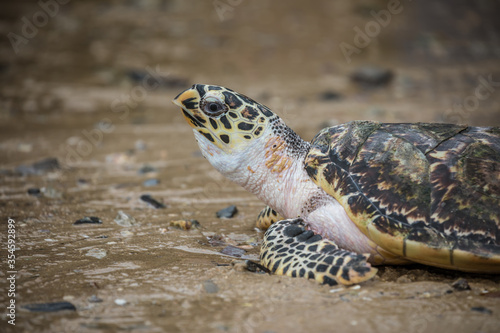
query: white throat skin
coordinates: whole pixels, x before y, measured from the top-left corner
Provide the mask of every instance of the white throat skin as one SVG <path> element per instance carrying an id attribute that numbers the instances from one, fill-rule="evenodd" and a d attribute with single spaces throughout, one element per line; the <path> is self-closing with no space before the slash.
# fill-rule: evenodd
<path id="1" fill-rule="evenodd" d="M 194 129 L 195 135 L 203 155 L 213 166 L 227 178 L 254 194 L 261 200 L 273 208 L 284 217 L 291 218 L 302 216 L 302 210 L 309 198 L 320 192 L 319 188 L 308 176 L 303 166 L 306 151 L 300 156 L 290 156 L 290 150 L 282 139 L 277 136 L 269 126 L 262 136 L 251 141 L 241 150 L 233 150 L 228 154 L 214 145 Z M 303 147 L 308 147 L 309 143 L 302 141 Z"/>
<path id="2" fill-rule="evenodd" d="M 304 160 L 310 145 L 301 139 L 291 130 L 286 135 L 294 138 L 288 142 L 282 136 L 278 136 L 269 125 L 264 131 L 263 135 L 249 142 L 246 146 L 235 148 L 228 153 L 219 148 L 209 141 L 201 134 L 194 130 L 196 139 L 204 157 L 220 172 L 227 178 L 254 194 L 261 200 L 274 209 L 285 218 L 302 217 L 311 230 L 333 241 L 342 248 L 360 253 L 378 254 L 374 245 L 357 227 L 350 219 L 342 206 L 333 198 L 311 180 L 304 167 Z"/>

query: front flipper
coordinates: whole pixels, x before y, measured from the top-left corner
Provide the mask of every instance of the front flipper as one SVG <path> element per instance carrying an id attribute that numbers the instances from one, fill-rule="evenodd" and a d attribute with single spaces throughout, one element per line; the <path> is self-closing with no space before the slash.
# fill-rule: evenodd
<path id="1" fill-rule="evenodd" d="M 270 207 L 266 206 L 259 214 L 256 221 L 256 227 L 262 230 L 267 230 L 271 225 L 280 220 L 284 218 L 279 215 L 279 214 Z"/>
<path id="2" fill-rule="evenodd" d="M 341 249 L 332 241 L 325 239 L 309 230 L 306 230 L 303 219 L 297 218 L 280 221 L 271 225 L 265 234 L 261 251 L 261 264 L 276 274 L 294 277 L 305 277 L 330 286 L 340 284 L 349 285 L 362 282 L 372 278 L 378 270 L 367 263 L 368 254 L 358 254 Z"/>

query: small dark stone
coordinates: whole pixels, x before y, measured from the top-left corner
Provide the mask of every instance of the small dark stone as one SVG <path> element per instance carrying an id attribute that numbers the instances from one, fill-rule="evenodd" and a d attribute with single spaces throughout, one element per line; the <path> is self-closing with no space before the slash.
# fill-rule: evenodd
<path id="1" fill-rule="evenodd" d="M 325 101 L 332 101 L 341 99 L 343 97 L 338 93 L 334 91 L 328 90 L 323 92 L 319 95 L 319 99 Z"/>
<path id="2" fill-rule="evenodd" d="M 42 160 L 41 160 L 30 165 L 22 165 L 16 168 L 16 171 L 24 175 L 32 175 L 30 174 L 39 175 L 44 174 L 44 173 L 60 169 L 60 165 L 57 158 L 47 158 Z"/>
<path id="3" fill-rule="evenodd" d="M 487 308 L 482 306 L 477 306 L 479 307 L 471 307 L 471 310 L 477 312 L 487 314 L 492 314 L 493 312 L 493 311 Z"/>
<path id="4" fill-rule="evenodd" d="M 102 224 L 102 220 L 100 218 L 93 216 L 89 216 L 91 217 L 85 217 L 74 222 L 74 225 L 85 224 Z"/>
<path id="5" fill-rule="evenodd" d="M 58 162 L 57 158 L 47 158 L 40 161 L 34 163 L 33 166 L 34 170 L 38 173 L 44 173 L 50 171 L 56 170 L 60 168 L 59 162 Z"/>
<path id="6" fill-rule="evenodd" d="M 65 301 L 61 302 L 45 303 L 40 303 L 24 305 L 21 307 L 32 312 L 55 312 L 59 311 L 66 310 L 76 311 L 76 307 L 71 303 Z"/>
<path id="7" fill-rule="evenodd" d="M 148 179 L 143 182 L 143 186 L 148 187 L 156 186 L 160 184 L 160 180 L 154 178 L 152 179 Z"/>
<path id="8" fill-rule="evenodd" d="M 229 206 L 216 212 L 216 216 L 219 218 L 230 218 L 234 217 L 237 213 L 238 211 L 236 206 L 234 205 L 230 205 L 232 206 Z"/>
<path id="9" fill-rule="evenodd" d="M 140 196 L 140 199 L 145 202 L 157 209 L 162 208 L 166 208 L 166 206 L 153 198 L 148 194 L 145 194 Z"/>
<path id="10" fill-rule="evenodd" d="M 239 257 L 238 258 L 245 254 L 246 252 L 245 250 L 231 245 L 229 245 L 227 246 L 221 250 L 221 253 L 231 256 L 235 257 Z"/>
<path id="11" fill-rule="evenodd" d="M 373 66 L 364 66 L 359 68 L 351 74 L 351 79 L 352 81 L 361 85 L 364 87 L 369 88 L 377 87 L 387 85 L 391 81 L 393 77 L 393 73 L 391 70 Z"/>
<path id="12" fill-rule="evenodd" d="M 89 183 L 89 181 L 85 179 L 81 178 L 77 180 L 77 185 L 88 185 Z"/>
<path id="13" fill-rule="evenodd" d="M 30 195 L 37 196 L 41 196 L 41 190 L 38 188 L 29 188 L 27 191 L 28 194 Z"/>
<path id="14" fill-rule="evenodd" d="M 454 281 L 451 285 L 455 290 L 463 291 L 466 290 L 471 290 L 471 289 L 466 279 L 462 278 L 457 279 L 459 280 Z"/>
<path id="15" fill-rule="evenodd" d="M 155 172 L 158 170 L 152 166 L 148 165 L 144 165 L 138 170 L 138 174 L 144 174 L 148 173 Z"/>

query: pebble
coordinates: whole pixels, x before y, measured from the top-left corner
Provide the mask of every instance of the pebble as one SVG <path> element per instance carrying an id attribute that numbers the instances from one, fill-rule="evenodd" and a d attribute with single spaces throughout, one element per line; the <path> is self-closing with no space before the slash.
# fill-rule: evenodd
<path id="1" fill-rule="evenodd" d="M 29 311 L 34 312 L 55 312 L 59 311 L 66 310 L 76 311 L 76 307 L 71 303 L 66 301 L 61 301 L 63 302 L 41 303 L 29 304 L 21 306 L 23 308 Z"/>
<path id="2" fill-rule="evenodd" d="M 356 83 L 368 88 L 372 88 L 387 85 L 391 81 L 393 77 L 393 73 L 391 70 L 374 66 L 363 66 L 354 71 L 351 75 L 351 80 Z"/>
<path id="3" fill-rule="evenodd" d="M 148 187 L 156 186 L 160 184 L 160 180 L 155 178 L 151 178 L 153 179 L 148 179 L 143 182 L 143 186 Z"/>
<path id="4" fill-rule="evenodd" d="M 139 151 L 143 151 L 147 149 L 147 147 L 146 143 L 142 140 L 137 140 L 134 145 L 134 148 Z"/>
<path id="5" fill-rule="evenodd" d="M 41 196 L 41 192 L 39 188 L 29 188 L 27 191 L 28 194 L 33 196 L 37 196 L 37 197 Z"/>
<path id="6" fill-rule="evenodd" d="M 124 237 L 130 237 L 134 235 L 134 233 L 130 231 L 126 230 L 124 230 L 120 232 L 120 235 Z"/>
<path id="7" fill-rule="evenodd" d="M 319 99 L 323 101 L 332 101 L 341 99 L 343 97 L 338 93 L 334 91 L 328 90 L 323 92 L 319 95 Z"/>
<path id="8" fill-rule="evenodd" d="M 116 305 L 123 306 L 127 304 L 128 302 L 124 299 L 115 299 L 114 302 Z"/>
<path id="9" fill-rule="evenodd" d="M 235 216 L 236 215 L 238 211 L 236 206 L 234 205 L 230 205 L 232 206 L 229 206 L 216 212 L 216 216 L 219 218 L 231 218 Z"/>
<path id="10" fill-rule="evenodd" d="M 206 292 L 210 294 L 213 294 L 218 292 L 219 291 L 219 287 L 211 280 L 207 280 L 203 282 L 203 286 Z"/>
<path id="11" fill-rule="evenodd" d="M 95 249 L 91 249 L 84 255 L 94 257 L 98 259 L 102 259 L 102 258 L 106 257 L 107 253 L 107 251 L 103 249 L 93 248 Z"/>
<path id="12" fill-rule="evenodd" d="M 52 187 L 48 186 L 49 187 L 43 187 L 41 190 L 41 191 L 45 197 L 54 199 L 58 199 L 62 198 L 62 192 L 61 192 L 57 190 Z"/>
<path id="13" fill-rule="evenodd" d="M 492 314 L 493 312 L 493 311 L 487 308 L 482 306 L 477 306 L 479 307 L 471 307 L 471 310 L 477 312 L 487 314 Z"/>
<path id="14" fill-rule="evenodd" d="M 87 216 L 83 218 L 75 221 L 73 224 L 75 225 L 84 224 L 101 224 L 103 223 L 101 219 L 99 217 L 91 216 Z"/>
<path id="15" fill-rule="evenodd" d="M 103 300 L 95 295 L 91 295 L 88 299 L 88 302 L 94 303 L 98 303 L 103 302 Z"/>
<path id="16" fill-rule="evenodd" d="M 462 278 L 460 278 L 458 279 L 452 283 L 451 282 L 451 287 L 452 287 L 456 290 L 463 291 L 467 290 L 471 290 L 471 289 L 466 279 Z"/>
<path id="17" fill-rule="evenodd" d="M 229 245 L 227 246 L 221 250 L 221 253 L 231 256 L 235 257 L 239 257 L 238 258 L 245 254 L 246 252 L 245 250 L 231 245 Z"/>
<path id="18" fill-rule="evenodd" d="M 180 220 L 172 221 L 170 222 L 170 226 L 181 229 L 185 230 L 189 230 L 193 228 L 198 228 L 201 226 L 199 222 L 197 220 L 193 219 L 188 219 L 190 220 Z"/>
<path id="19" fill-rule="evenodd" d="M 138 174 L 144 174 L 153 172 L 157 172 L 157 169 L 150 165 L 144 165 L 138 170 Z"/>
<path id="20" fill-rule="evenodd" d="M 140 196 L 140 199 L 145 202 L 157 209 L 162 208 L 166 208 L 166 206 L 150 196 L 149 194 L 145 194 Z"/>
<path id="21" fill-rule="evenodd" d="M 34 163 L 31 165 L 22 165 L 16 168 L 16 171 L 24 175 L 30 175 L 32 174 L 39 175 L 43 174 L 47 172 L 54 171 L 61 168 L 57 158 L 50 157 L 45 159 L 44 159 Z"/>
<path id="22" fill-rule="evenodd" d="M 118 225 L 125 227 L 130 227 L 138 224 L 134 217 L 131 216 L 120 210 L 119 210 L 117 215 L 114 220 Z"/>

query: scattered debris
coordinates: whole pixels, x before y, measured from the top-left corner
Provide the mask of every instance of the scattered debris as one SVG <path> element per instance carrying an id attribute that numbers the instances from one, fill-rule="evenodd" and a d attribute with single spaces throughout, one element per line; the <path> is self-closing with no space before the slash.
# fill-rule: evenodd
<path id="1" fill-rule="evenodd" d="M 471 288 L 468 283 L 466 279 L 462 278 L 457 279 L 459 280 L 454 281 L 451 285 L 455 290 L 462 291 L 467 290 L 471 290 Z"/>
<path id="2" fill-rule="evenodd" d="M 471 310 L 477 312 L 485 314 L 492 314 L 493 312 L 493 311 L 487 308 L 482 306 L 477 306 L 479 307 L 471 307 Z"/>
<path id="3" fill-rule="evenodd" d="M 357 83 L 366 88 L 373 88 L 386 85 L 392 80 L 393 76 L 393 72 L 389 69 L 382 68 L 374 66 L 364 66 L 359 68 L 352 73 L 350 77 L 353 82 Z"/>
<path id="4" fill-rule="evenodd" d="M 162 208 L 166 208 L 166 206 L 153 198 L 148 194 L 145 194 L 140 196 L 140 199 L 145 202 L 149 204 L 155 208 L 156 209 Z"/>
<path id="5" fill-rule="evenodd" d="M 201 225 L 197 220 L 193 219 L 188 219 L 190 220 L 178 220 L 172 221 L 170 222 L 170 226 L 181 229 L 185 230 L 189 230 L 193 228 L 199 228 Z"/>
<path id="6" fill-rule="evenodd" d="M 63 302 L 41 303 L 29 304 L 21 306 L 23 308 L 29 311 L 34 312 L 55 312 L 65 310 L 76 311 L 76 307 L 71 303 L 66 301 L 61 301 Z"/>
<path id="7" fill-rule="evenodd" d="M 153 179 L 148 179 L 143 182 L 143 186 L 148 187 L 156 186 L 160 184 L 160 180 L 155 178 L 151 178 Z"/>
<path id="8" fill-rule="evenodd" d="M 95 249 L 91 249 L 84 255 L 94 257 L 98 259 L 102 259 L 102 258 L 106 257 L 107 253 L 107 251 L 103 249 L 93 248 Z"/>
<path id="9" fill-rule="evenodd" d="M 235 216 L 236 215 L 238 211 L 236 206 L 234 205 L 230 205 L 232 206 L 229 206 L 216 212 L 216 216 L 219 218 L 231 218 Z"/>
<path id="10" fill-rule="evenodd" d="M 245 250 L 235 246 L 229 245 L 227 246 L 221 250 L 221 253 L 231 256 L 240 258 L 239 257 L 243 256 L 246 252 Z"/>
<path id="11" fill-rule="evenodd" d="M 119 210 L 117 215 L 114 220 L 118 225 L 125 227 L 130 227 L 138 224 L 134 217 L 131 216 L 120 210 Z"/>
<path id="12" fill-rule="evenodd" d="M 99 217 L 91 216 L 87 216 L 83 218 L 75 221 L 73 224 L 75 225 L 84 224 L 101 224 L 103 223 L 101 219 Z"/>

